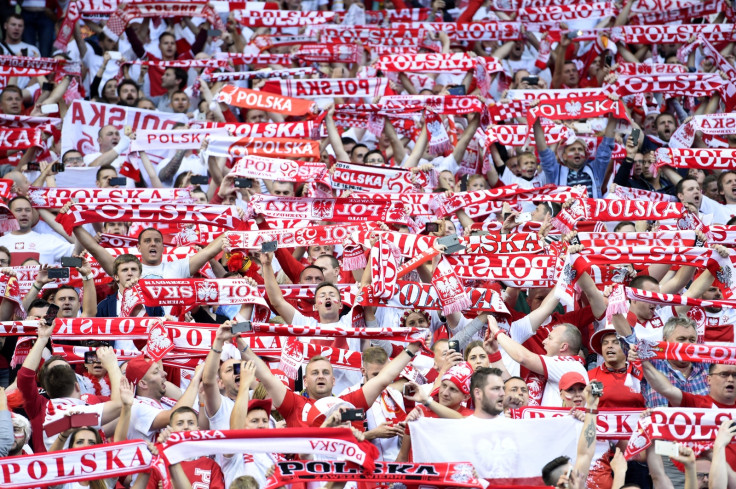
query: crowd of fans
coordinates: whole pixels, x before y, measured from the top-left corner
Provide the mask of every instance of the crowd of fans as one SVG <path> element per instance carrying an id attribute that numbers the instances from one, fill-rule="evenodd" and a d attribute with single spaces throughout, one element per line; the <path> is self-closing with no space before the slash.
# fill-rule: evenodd
<path id="1" fill-rule="evenodd" d="M 736 405 L 736 365 L 641 353 L 643 341 L 736 347 L 734 307 L 717 301 L 729 298 L 730 280 L 700 262 L 665 259 L 629 263 L 627 256 L 671 256 L 706 248 L 715 259 L 730 260 L 729 232 L 736 219 L 736 115 L 730 115 L 734 36 L 731 2 L 644 1 L 585 3 L 515 0 L 284 0 L 276 2 L 201 3 L 185 17 L 161 3 L 159 16 L 149 15 L 157 2 L 27 1 L 3 5 L 0 110 L 0 175 L 7 186 L 0 244 L 0 322 L 0 455 L 21 456 L 133 440 L 165 443 L 174 432 L 351 426 L 357 440 L 375 445 L 376 461 L 413 461 L 410 425 L 421 418 L 517 419 L 530 406 L 563 408 L 582 422 L 577 457 L 569 458 L 551 445 L 536 483 L 566 488 L 736 489 L 736 460 L 730 416 L 719 418 L 703 441 L 691 436 L 668 457 L 652 446 L 626 459 L 623 455 L 637 425 L 618 438 L 602 438 L 601 413 L 640 412 L 642 418 L 666 406 L 731 412 Z M 297 456 L 285 453 L 238 453 L 193 459 L 167 467 L 176 488 L 265 488 L 276 463 Z M 164 318 L 164 326 L 196 323 L 205 338 L 198 349 L 154 355 L 151 340 L 88 333 L 81 319 L 128 317 Z M 259 300 L 198 300 L 162 303 L 140 298 L 151 279 L 166 291 L 186 287 L 190 278 L 239 279 Z M 155 216 L 148 220 L 123 211 L 141 205 L 230 213 L 237 225 Z M 156 471 L 124 477 L 66 483 L 67 487 L 167 486 Z M 616 219 L 590 216 L 600 199 L 661 204 Z M 290 103 L 299 98 L 315 103 L 299 115 L 240 100 L 249 89 Z M 371 204 L 396 207 L 402 217 L 298 211 L 321 201 L 348 211 Z M 297 161 L 298 170 L 255 176 L 243 155 Z M 688 27 L 687 40 L 627 38 L 625 28 L 664 29 L 668 24 Z M 54 432 L 47 427 L 71 414 L 94 413 L 97 424 Z M 616 296 L 622 283 L 628 289 L 683 298 L 676 305 Z M 254 152 L 268 140 L 313 145 L 305 158 L 285 150 Z M 291 336 L 241 331 L 259 322 L 309 329 Z M 610 257 L 613 249 L 624 258 L 602 260 L 599 266 L 566 273 L 576 257 Z M 380 330 L 383 336 L 319 336 L 317 328 Z M 284 87 L 301 78 L 330 80 L 311 94 Z M 135 189 L 181 190 L 158 200 L 135 200 Z M 56 68 L 44 75 L 22 76 L 39 56 Z M 20 149 L 12 143 L 23 128 L 36 139 Z M 104 204 L 111 206 L 95 220 L 79 210 Z M 315 238 L 333 225 L 341 228 L 342 239 Z M 52 188 L 89 189 L 80 200 L 65 192 L 49 193 Z M 235 247 L 237 233 L 268 237 Z M 565 101 L 558 118 L 544 111 L 557 99 Z M 167 124 L 152 128 L 139 122 L 147 114 Z M 367 184 L 380 177 L 401 182 L 397 187 Z M 682 77 L 678 88 L 660 90 L 668 77 Z M 345 86 L 373 86 L 356 99 Z M 245 150 L 219 149 L 242 136 Z M 395 328 L 409 328 L 405 342 L 389 336 Z M 697 88 L 695 75 L 724 90 Z M 666 164 L 687 147 L 700 152 Z M 365 411 L 365 420 L 343 420 L 356 409 Z M 454 279 L 459 307 L 447 304 Z M 617 90 L 638 76 L 645 80 L 628 91 Z M 583 106 L 591 101 L 608 108 L 594 114 Z M 183 142 L 179 146 L 162 144 L 161 133 Z M 706 37 L 712 26 L 723 26 L 723 37 Z M 722 121 L 720 132 L 704 128 L 709 120 Z M 77 340 L 62 331 L 61 324 L 81 333 Z M 307 226 L 300 240 L 282 238 Z M 409 299 L 418 289 L 431 299 Z"/>

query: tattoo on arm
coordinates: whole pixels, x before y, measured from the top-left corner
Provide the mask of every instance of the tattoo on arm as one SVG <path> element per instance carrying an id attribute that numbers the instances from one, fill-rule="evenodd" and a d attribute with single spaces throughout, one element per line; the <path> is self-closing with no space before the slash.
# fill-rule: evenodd
<path id="1" fill-rule="evenodd" d="M 178 150 L 166 166 L 160 170 L 159 174 L 159 178 L 162 182 L 167 183 L 171 181 L 178 170 L 181 164 L 185 154 L 187 150 Z"/>
<path id="2" fill-rule="evenodd" d="M 596 441 L 596 423 L 595 418 L 586 426 L 584 436 L 588 448 Z"/>

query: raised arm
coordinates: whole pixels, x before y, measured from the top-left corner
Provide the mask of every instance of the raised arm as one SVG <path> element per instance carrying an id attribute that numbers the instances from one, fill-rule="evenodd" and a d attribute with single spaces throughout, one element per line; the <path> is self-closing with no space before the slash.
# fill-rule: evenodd
<path id="1" fill-rule="evenodd" d="M 590 384 L 586 386 L 584 394 L 587 400 L 586 407 L 587 405 L 583 428 L 578 442 L 577 455 L 575 465 L 575 469 L 580 480 L 585 481 L 587 478 L 593 456 L 594 456 L 596 443 L 596 423 L 597 416 L 596 414 L 600 398 L 596 396 L 592 395 Z"/>
<path id="2" fill-rule="evenodd" d="M 203 249 L 189 258 L 189 267 L 190 275 L 194 275 L 210 260 L 217 256 L 220 251 L 222 251 L 223 245 L 223 235 L 220 235 L 219 237 L 210 243 Z"/>
<path id="3" fill-rule="evenodd" d="M 642 360 L 641 362 L 644 375 L 647 381 L 654 390 L 665 397 L 671 406 L 676 407 L 680 406 L 682 402 L 682 391 L 676 387 L 672 385 L 665 375 L 659 371 L 647 360 Z M 629 356 L 629 361 L 634 361 L 639 359 L 637 352 L 636 346 L 632 346 Z"/>
<path id="4" fill-rule="evenodd" d="M 341 137 L 335 124 L 333 116 L 335 112 L 334 104 L 333 106 L 329 107 L 325 121 L 329 140 L 335 154 L 336 159 L 339 161 L 349 162 L 350 158 L 343 146 Z"/>
<path id="5" fill-rule="evenodd" d="M 728 487 L 734 487 L 734 483 L 736 479 L 734 471 L 730 467 L 726 458 L 726 450 L 736 434 L 736 426 L 732 425 L 732 419 L 726 419 L 721 423 L 714 443 L 709 474 L 709 480 L 708 489 L 724 489 Z"/>
<path id="6" fill-rule="evenodd" d="M 287 324 L 291 324 L 296 313 L 296 309 L 284 299 L 281 289 L 276 281 L 271 262 L 273 258 L 273 253 L 260 253 L 260 259 L 265 286 L 268 299 L 273 307 L 284 320 Z"/>
<path id="7" fill-rule="evenodd" d="M 256 367 L 254 361 L 243 361 L 241 364 L 241 370 L 238 394 L 230 418 L 230 429 L 245 429 L 245 425 L 248 412 L 249 394 L 250 386 L 256 377 Z"/>
<path id="8" fill-rule="evenodd" d="M 241 359 L 251 361 L 255 364 L 255 375 L 266 389 L 272 400 L 272 404 L 273 408 L 278 408 L 283 402 L 287 392 L 287 387 L 278 378 L 273 375 L 269 366 L 249 348 L 247 343 L 241 337 L 237 337 L 237 344 L 238 348 L 241 352 Z"/>
<path id="9" fill-rule="evenodd" d="M 470 114 L 468 118 L 468 125 L 462 135 L 453 151 L 453 157 L 456 162 L 461 162 L 467 147 L 475 135 L 480 123 L 480 114 Z"/>
<path id="10" fill-rule="evenodd" d="M 420 343 L 415 342 L 407 345 L 405 349 L 390 362 L 382 368 L 378 375 L 367 381 L 362 388 L 366 401 L 369 406 L 376 400 L 383 390 L 387 388 L 399 375 L 421 349 Z"/>
<path id="11" fill-rule="evenodd" d="M 540 373 L 545 373 L 543 362 L 538 354 L 533 353 L 529 350 L 509 337 L 498 325 L 494 317 L 489 316 L 489 327 L 492 336 L 496 339 L 498 343 L 511 358 L 533 372 Z"/>
<path id="12" fill-rule="evenodd" d="M 584 292 L 591 306 L 591 309 L 595 318 L 600 318 L 605 314 L 607 306 L 607 300 L 596 286 L 595 283 L 588 273 L 586 271 L 578 280 L 578 284 Z"/>

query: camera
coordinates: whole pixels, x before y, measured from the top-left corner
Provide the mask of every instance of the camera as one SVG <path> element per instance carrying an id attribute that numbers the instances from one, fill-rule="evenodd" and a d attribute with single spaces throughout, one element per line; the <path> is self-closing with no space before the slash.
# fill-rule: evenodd
<path id="1" fill-rule="evenodd" d="M 592 381 L 591 383 L 590 381 L 591 390 L 591 394 L 596 397 L 601 397 L 603 394 L 603 384 L 599 381 Z"/>

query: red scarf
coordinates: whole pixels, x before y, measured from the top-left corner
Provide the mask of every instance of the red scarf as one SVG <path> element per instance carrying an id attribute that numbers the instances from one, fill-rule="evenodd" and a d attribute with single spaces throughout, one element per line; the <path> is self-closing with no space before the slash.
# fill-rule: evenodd
<path id="1" fill-rule="evenodd" d="M 246 137 L 269 138 L 309 138 L 314 131 L 314 121 L 289 122 L 276 123 L 272 122 L 262 123 L 228 123 L 194 122 L 192 130 L 181 130 L 183 135 L 190 131 L 192 135 L 196 135 L 197 128 L 210 129 L 214 130 L 210 133 L 230 134 L 234 136 Z M 140 131 L 137 136 L 152 134 L 156 135 L 160 134 L 164 134 L 164 131 Z M 178 130 L 167 132 L 170 134 L 179 134 Z"/>
<path id="2" fill-rule="evenodd" d="M 570 232 L 576 225 L 577 221 L 603 221 L 640 220 L 645 219 L 654 220 L 683 219 L 687 212 L 683 204 L 672 202 L 654 202 L 619 200 L 593 199 L 578 199 L 571 207 L 562 210 L 553 220 L 553 226 L 564 233 Z"/>
<path id="3" fill-rule="evenodd" d="M 568 5 L 560 5 L 538 6 L 520 8 L 517 15 L 516 20 L 526 23 L 563 22 L 568 22 L 583 19 L 597 19 L 609 16 L 615 16 L 618 10 L 613 2 L 596 2 L 594 3 L 588 3 Z"/>
<path id="4" fill-rule="evenodd" d="M 529 109 L 527 116 L 528 126 L 531 128 L 539 117 L 556 120 L 585 119 L 594 118 L 609 114 L 618 119 L 628 120 L 624 104 L 619 100 L 612 100 L 606 96 L 600 95 L 583 100 L 576 98 L 562 98 L 554 100 L 542 101 L 535 107 Z"/>
<path id="5" fill-rule="evenodd" d="M 72 199 L 78 204 L 110 203 L 112 202 L 134 204 L 161 203 L 171 203 L 190 204 L 194 202 L 189 189 L 178 189 L 170 188 L 154 189 L 98 188 L 85 188 L 29 187 L 28 197 L 35 208 L 61 208 Z"/>
<path id="6" fill-rule="evenodd" d="M 705 141 L 711 140 L 713 136 L 723 136 L 731 134 L 736 130 L 736 115 L 731 113 L 718 113 L 706 115 L 695 115 L 691 120 L 684 124 L 680 125 L 670 139 L 670 148 L 690 148 L 693 144 L 695 135 L 698 131 L 709 138 Z M 736 79 L 735 74 L 732 79 Z"/>
<path id="7" fill-rule="evenodd" d="M 617 63 L 615 73 L 619 75 L 627 76 L 634 75 L 671 74 L 679 74 L 688 72 L 686 66 L 677 64 L 648 64 L 640 63 L 620 62 L 622 63 Z"/>
<path id="8" fill-rule="evenodd" d="M 312 111 L 314 106 L 313 102 L 302 99 L 268 93 L 265 90 L 261 91 L 256 91 L 238 87 L 231 85 L 225 85 L 216 96 L 217 101 L 243 108 L 249 109 L 250 108 L 294 116 L 302 116 Z"/>
<path id="9" fill-rule="evenodd" d="M 708 17 L 713 14 L 719 13 L 729 8 L 723 0 L 706 0 L 682 8 L 676 3 L 654 11 L 633 14 L 629 17 L 629 21 L 632 25 L 645 24 L 664 24 L 676 22 L 688 22 L 695 18 Z"/>
<path id="10" fill-rule="evenodd" d="M 291 68 L 280 70 L 248 72 L 223 72 L 203 74 L 202 77 L 205 81 L 213 83 L 228 81 L 238 81 L 254 79 L 277 78 L 310 77 L 317 73 L 316 69 L 312 67 L 304 67 L 302 68 Z"/>
<path id="11" fill-rule="evenodd" d="M 262 243 L 273 241 L 278 241 L 278 247 L 286 247 L 342 244 L 353 232 L 369 232 L 377 228 L 376 224 L 371 222 L 366 223 L 320 226 L 315 226 L 296 228 L 279 228 L 265 230 L 228 232 L 226 236 L 229 241 L 229 246 L 232 250 L 253 249 L 259 249 Z"/>
<path id="12" fill-rule="evenodd" d="M 736 364 L 736 347 L 720 345 L 716 345 L 667 342 L 663 341 L 659 342 L 642 339 L 637 342 L 637 350 L 641 359 L 646 360 L 650 359 L 673 360 L 684 362 Z"/>
<path id="13" fill-rule="evenodd" d="M 42 134 L 41 130 L 33 128 L 0 128 L 0 150 L 22 150 L 34 147 L 44 148 L 45 146 L 41 138 Z"/>
<path id="14" fill-rule="evenodd" d="M 469 309 L 472 305 L 471 300 L 462 282 L 446 259 L 440 259 L 432 275 L 432 284 L 437 292 L 440 303 L 442 307 L 442 313 L 446 316 L 453 313 Z"/>
<path id="15" fill-rule="evenodd" d="M 488 128 L 486 134 L 487 138 L 485 147 L 489 148 L 491 144 L 498 142 L 503 145 L 508 146 L 520 147 L 528 145 L 534 145 L 535 141 L 533 131 L 530 131 L 528 125 L 512 125 L 494 125 Z M 565 125 L 543 125 L 545 140 L 548 145 L 557 144 L 561 142 L 575 137 L 574 131 Z"/>
<path id="16" fill-rule="evenodd" d="M 616 440 L 629 439 L 633 433 L 640 416 L 641 410 L 632 410 L 624 408 L 616 409 L 600 410 L 597 416 L 597 439 L 602 440 Z M 570 414 L 570 408 L 540 407 L 534 407 L 530 406 L 511 410 L 511 419 L 533 419 L 566 416 Z M 581 410 L 584 408 L 576 408 Z"/>
<path id="17" fill-rule="evenodd" d="M 292 53 L 293 57 L 303 62 L 314 63 L 322 62 L 331 63 L 354 63 L 358 61 L 360 53 L 360 47 L 355 44 L 330 44 L 314 43 L 312 44 L 303 44 L 296 52 Z"/>
<path id="18" fill-rule="evenodd" d="M 305 79 L 283 80 L 268 80 L 261 88 L 261 92 L 267 92 L 289 97 L 319 98 L 324 97 L 375 97 L 383 95 L 388 85 L 388 80 L 384 78 L 371 78 L 359 79 L 336 78 L 334 79 Z"/>
<path id="19" fill-rule="evenodd" d="M 214 9 L 205 2 L 192 0 L 185 2 L 179 1 L 137 2 L 125 5 L 123 9 L 119 8 L 111 14 L 104 29 L 111 39 L 118 39 L 129 23 L 134 19 L 142 17 L 204 17 L 214 28 L 224 31 L 225 27 L 219 15 Z"/>
<path id="20" fill-rule="evenodd" d="M 611 40 L 616 42 L 620 41 L 630 44 L 688 43 L 692 37 L 700 35 L 712 42 L 731 42 L 736 40 L 735 32 L 730 24 L 715 24 L 708 23 L 702 24 L 658 25 L 629 25 L 611 28 Z"/>
<path id="21" fill-rule="evenodd" d="M 320 153 L 319 142 L 300 139 L 280 138 L 272 138 L 234 137 L 217 135 L 210 138 L 207 153 L 212 156 L 236 157 L 251 156 L 263 156 L 267 157 L 276 154 L 287 157 L 319 159 Z"/>
<path id="22" fill-rule="evenodd" d="M 362 474 L 360 470 L 342 462 L 326 461 L 309 461 L 293 460 L 286 462 L 280 462 L 276 464 L 274 474 L 266 481 L 266 485 L 263 489 L 272 489 L 299 482 L 305 483 L 324 480 L 334 482 L 359 480 L 370 484 L 375 483 L 379 487 L 383 487 L 391 483 L 398 483 L 411 487 L 419 480 L 430 486 L 475 487 L 479 488 L 483 486 L 476 476 L 472 465 L 460 463 L 412 463 L 376 462 L 376 469 L 368 475 Z"/>
<path id="23" fill-rule="evenodd" d="M 336 189 L 355 190 L 368 192 L 372 190 L 383 192 L 409 192 L 424 189 L 432 190 L 438 184 L 435 170 L 417 172 L 406 169 L 382 166 L 373 166 L 342 162 L 337 162 L 334 166 L 334 171 L 331 176 L 332 187 Z"/>
<path id="24" fill-rule="evenodd" d="M 400 259 L 400 250 L 387 240 L 379 238 L 378 242 L 370 249 L 370 265 L 372 293 L 375 297 L 384 300 L 390 299 L 395 295 L 398 290 L 397 282 Z"/>
<path id="25" fill-rule="evenodd" d="M 140 204 L 96 203 L 94 204 L 73 204 L 67 213 L 57 215 L 56 222 L 62 225 L 67 233 L 71 234 L 74 227 L 89 223 L 115 221 L 144 222 L 195 223 L 207 223 L 227 229 L 237 229 L 244 225 L 233 206 L 213 205 L 153 204 Z"/>
<path id="26" fill-rule="evenodd" d="M 331 22 L 335 19 L 336 13 L 327 11 L 296 11 L 274 10 L 244 10 L 246 11 L 236 11 L 235 20 L 242 25 L 253 29 L 263 27 L 274 28 L 297 27 L 316 24 L 322 24 Z"/>
<path id="27" fill-rule="evenodd" d="M 70 75 L 79 74 L 80 68 L 78 63 L 69 62 L 65 60 L 58 60 L 51 58 L 40 58 L 11 55 L 2 55 L 0 58 L 0 77 L 35 77 L 60 72 Z"/>
<path id="28" fill-rule="evenodd" d="M 481 58 L 468 56 L 466 53 L 422 53 L 420 54 L 399 54 L 383 56 L 376 62 L 375 68 L 386 72 L 412 72 L 435 73 L 463 73 L 475 68 Z M 486 67 L 487 72 L 491 73 L 503 71 L 503 68 L 497 61 L 493 60 L 493 64 Z"/>
<path id="29" fill-rule="evenodd" d="M 319 181 L 327 185 L 327 169 L 323 162 L 307 162 L 273 158 L 253 156 L 245 156 L 237 161 L 231 172 L 237 177 L 256 179 L 269 179 L 279 181 L 297 182 L 298 183 Z"/>
<path id="30" fill-rule="evenodd" d="M 684 148 L 675 149 L 671 148 L 658 148 L 656 154 L 656 161 L 653 165 L 652 171 L 656 177 L 658 169 L 664 166 L 670 166 L 676 168 L 695 168 L 709 170 L 731 170 L 736 169 L 736 149 L 730 149 L 720 148 L 716 149 Z"/>

